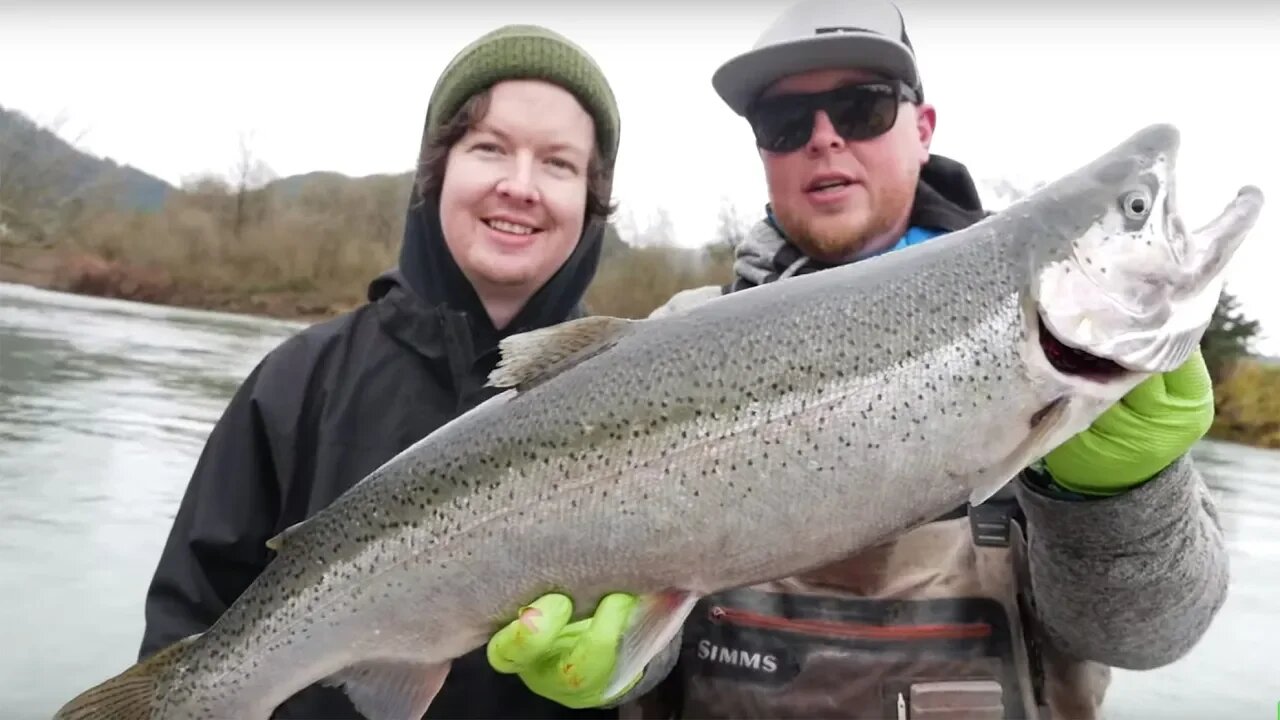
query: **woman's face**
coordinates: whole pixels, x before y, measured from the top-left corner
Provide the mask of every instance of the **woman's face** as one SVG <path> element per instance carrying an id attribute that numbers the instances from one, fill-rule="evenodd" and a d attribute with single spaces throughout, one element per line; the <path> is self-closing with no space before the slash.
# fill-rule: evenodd
<path id="1" fill-rule="evenodd" d="M 491 88 L 487 113 L 449 152 L 440 196 L 440 214 L 446 244 L 459 266 L 494 317 L 494 323 L 501 328 L 568 258 L 582 234 L 587 197 L 588 164 L 595 139 L 593 119 L 568 90 L 536 79 L 499 82 Z M 516 307 L 495 313 L 491 305 L 512 305 Z"/>

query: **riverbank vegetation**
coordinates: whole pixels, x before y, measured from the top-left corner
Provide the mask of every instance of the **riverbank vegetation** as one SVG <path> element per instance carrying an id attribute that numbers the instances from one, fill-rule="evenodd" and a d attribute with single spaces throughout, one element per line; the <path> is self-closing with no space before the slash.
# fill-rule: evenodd
<path id="1" fill-rule="evenodd" d="M 123 211 L 109 203 L 84 202 L 39 243 L 0 237 L 0 280 L 17 281 L 70 292 L 184 306 L 312 320 L 339 313 L 363 303 L 369 280 L 396 264 L 411 181 L 409 175 L 354 178 L 321 174 L 244 192 L 216 178 L 200 178 L 171 193 L 157 211 Z M 643 316 L 682 288 L 727 282 L 731 264 L 729 248 L 724 242 L 694 249 L 676 246 L 662 231 L 671 225 L 662 211 L 624 239 L 615 226 L 607 228 L 598 275 L 585 300 L 592 312 L 630 317 Z"/>
<path id="2" fill-rule="evenodd" d="M 411 182 L 410 173 L 354 178 L 326 172 L 279 179 L 244 146 L 228 175 L 191 177 L 175 189 L 126 166 L 96 167 L 47 130 L 0 110 L 0 156 L 0 280 L 90 295 L 306 320 L 327 318 L 362 304 L 369 279 L 395 264 Z M 671 220 L 661 210 L 647 220 L 624 215 L 608 229 L 598 274 L 585 299 L 591 313 L 641 318 L 681 289 L 725 282 L 731 278 L 732 243 L 747 227 L 731 206 L 723 207 L 717 236 L 701 248 L 684 248 L 673 244 Z M 1252 356 L 1252 343 L 1262 328 L 1242 313 L 1235 298 L 1225 292 L 1202 347 L 1216 386 L 1217 413 L 1211 437 L 1280 449 L 1280 365 Z"/>
<path id="3" fill-rule="evenodd" d="M 1239 301 L 1229 292 L 1223 292 L 1201 346 L 1215 389 L 1215 418 L 1209 434 L 1219 439 L 1273 449 L 1280 449 L 1280 359 L 1258 357 L 1253 352 L 1254 343 L 1262 329 L 1259 322 L 1246 316 L 1240 307 Z"/>
<path id="4" fill-rule="evenodd" d="M 1280 362 L 1269 362 L 1253 358 L 1244 358 L 1233 363 L 1232 369 L 1215 387 L 1216 416 L 1210 435 L 1224 440 L 1273 449 L 1280 449 Z"/>

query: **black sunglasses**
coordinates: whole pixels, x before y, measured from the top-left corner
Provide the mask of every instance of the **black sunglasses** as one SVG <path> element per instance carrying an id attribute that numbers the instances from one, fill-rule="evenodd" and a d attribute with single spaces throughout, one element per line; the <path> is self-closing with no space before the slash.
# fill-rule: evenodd
<path id="1" fill-rule="evenodd" d="M 902 100 L 917 102 L 917 94 L 902 82 L 873 82 L 848 85 L 819 93 L 779 95 L 760 99 L 749 108 L 747 116 L 759 148 L 772 152 L 785 153 L 800 149 L 810 140 L 817 110 L 825 111 L 837 132 L 847 141 L 867 140 L 887 132 L 896 122 L 899 105 Z"/>

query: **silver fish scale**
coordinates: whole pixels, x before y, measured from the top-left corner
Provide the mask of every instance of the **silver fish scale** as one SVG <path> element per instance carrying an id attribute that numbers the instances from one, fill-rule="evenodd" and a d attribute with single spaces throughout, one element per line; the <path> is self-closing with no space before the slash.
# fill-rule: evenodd
<path id="1" fill-rule="evenodd" d="M 1026 434 L 1030 417 L 1058 392 L 1030 384 L 1017 351 L 1024 331 L 1019 292 L 1027 285 L 1022 252 L 1001 239 L 997 222 L 989 230 L 954 248 L 947 237 L 842 271 L 828 271 L 783 281 L 769 295 L 747 291 L 689 314 L 634 326 L 612 349 L 491 413 L 474 414 L 377 473 L 290 536 L 280 557 L 210 632 L 190 671 L 218 667 L 204 691 L 235 698 L 252 670 L 261 685 L 279 682 L 282 674 L 315 672 L 310 658 L 322 658 L 336 669 L 353 659 L 381 653 L 455 655 L 468 650 L 535 596 L 550 590 L 568 591 L 585 614 L 605 591 L 654 591 L 672 583 L 698 591 L 768 579 L 797 567 L 821 565 L 910 522 L 924 521 L 966 501 L 974 473 L 1006 456 Z M 224 664 L 233 646 L 247 665 Z"/>

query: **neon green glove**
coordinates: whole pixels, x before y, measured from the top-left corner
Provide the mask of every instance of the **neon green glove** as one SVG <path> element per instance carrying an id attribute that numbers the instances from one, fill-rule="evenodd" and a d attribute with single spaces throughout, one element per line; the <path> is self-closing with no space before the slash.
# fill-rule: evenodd
<path id="1" fill-rule="evenodd" d="M 602 599 L 592 617 L 568 624 L 573 612 L 572 600 L 564 595 L 552 593 L 541 597 L 521 610 L 520 616 L 494 634 L 488 643 L 487 654 L 490 665 L 498 672 L 517 674 L 533 693 L 573 709 L 600 707 L 612 702 L 635 686 L 642 679 L 640 674 L 614 697 L 602 697 L 615 666 L 618 646 L 636 601 L 634 595 L 612 594 Z"/>
<path id="2" fill-rule="evenodd" d="M 1214 419 L 1214 402 L 1212 382 L 1200 351 L 1196 350 L 1182 366 L 1170 372 L 1151 376 L 1096 419 L 1090 427 L 1047 454 L 1044 459 L 1046 470 L 1061 487 L 1078 493 L 1096 495 L 1116 494 L 1147 481 L 1188 451 L 1208 430 Z"/>

